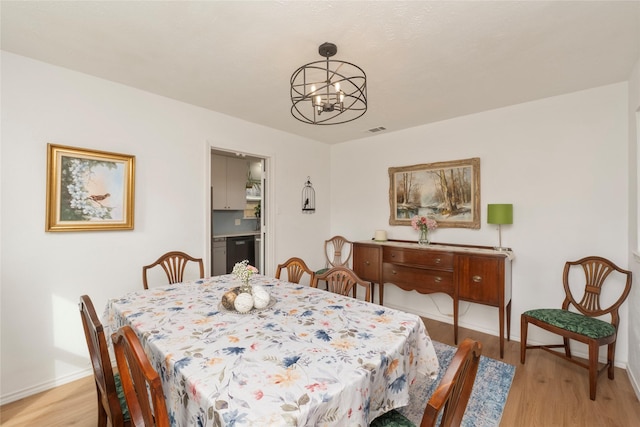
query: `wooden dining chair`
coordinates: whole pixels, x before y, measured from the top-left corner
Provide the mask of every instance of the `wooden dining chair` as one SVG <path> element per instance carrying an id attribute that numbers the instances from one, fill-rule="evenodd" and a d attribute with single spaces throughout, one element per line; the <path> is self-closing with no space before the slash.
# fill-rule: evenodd
<path id="1" fill-rule="evenodd" d="M 353 243 L 344 237 L 337 235 L 339 236 L 334 236 L 324 242 L 325 267 L 315 272 L 317 275 L 322 274 L 335 267 L 349 267 L 352 255 Z"/>
<path id="2" fill-rule="evenodd" d="M 482 350 L 482 343 L 467 338 L 459 346 L 452 360 L 444 374 L 438 386 L 428 401 L 419 427 L 435 427 L 441 412 L 442 415 L 439 426 L 443 427 L 460 426 L 463 417 L 474 385 Z M 369 427 L 416 427 L 413 423 L 396 410 L 392 410 L 373 420 Z"/>
<path id="3" fill-rule="evenodd" d="M 283 263 L 278 265 L 275 276 L 277 279 L 281 279 L 281 272 L 286 269 L 287 273 L 287 281 L 293 283 L 299 284 L 301 279 L 305 274 L 309 274 L 309 284 L 311 284 L 316 273 L 310 269 L 302 259 L 296 257 L 292 257 L 287 260 Z"/>
<path id="4" fill-rule="evenodd" d="M 618 310 L 629 294 L 632 282 L 632 272 L 620 268 L 610 261 L 601 257 L 591 256 L 572 262 L 565 262 L 563 281 L 565 296 L 561 309 L 547 308 L 528 310 L 521 315 L 521 363 L 525 364 L 526 350 L 531 349 L 542 349 L 584 368 L 589 371 L 589 392 L 591 400 L 595 400 L 598 375 L 607 368 L 609 379 L 614 380 L 615 349 L 619 319 Z M 562 337 L 564 344 L 534 345 L 527 345 L 527 334 L 529 323 Z M 571 357 L 570 340 L 581 342 L 588 346 L 588 364 Z M 574 295 L 569 280 L 572 270 L 581 268 L 584 274 L 584 290 Z M 601 298 L 605 282 L 620 284 L 620 290 L 613 296 L 607 294 L 608 301 L 615 301 L 610 305 L 603 307 Z M 599 348 L 604 345 L 608 346 L 606 363 L 599 369 Z M 613 272 L 623 280 L 607 280 Z M 610 316 L 610 323 L 597 318 L 605 315 Z M 564 348 L 564 354 L 558 351 L 550 350 L 554 348 Z"/>
<path id="5" fill-rule="evenodd" d="M 173 251 L 164 254 L 153 263 L 143 267 L 143 283 L 144 289 L 148 289 L 148 270 L 160 265 L 165 272 L 168 278 L 169 284 L 178 283 L 183 281 L 184 272 L 186 267 L 189 262 L 194 262 L 198 264 L 199 268 L 199 278 L 204 278 L 204 264 L 202 258 L 195 258 L 183 252 L 177 251 Z"/>
<path id="6" fill-rule="evenodd" d="M 363 286 L 366 291 L 365 300 L 371 302 L 372 295 L 371 288 L 371 283 L 360 278 L 357 275 L 353 270 L 345 267 L 335 267 L 322 274 L 318 274 L 314 275 L 311 286 L 317 288 L 319 280 L 326 282 L 328 291 L 343 295 L 356 297 L 356 292 L 357 286 Z"/>
<path id="7" fill-rule="evenodd" d="M 118 330 L 112 337 L 117 364 L 121 377 L 123 389 L 133 425 L 138 426 L 147 426 L 166 427 L 170 426 L 161 380 L 156 370 L 152 367 L 136 334 L 131 327 L 127 325 Z"/>
<path id="8" fill-rule="evenodd" d="M 86 294 L 80 297 L 79 307 L 85 336 L 93 369 L 98 401 L 98 427 L 106 427 L 108 419 L 113 427 L 130 426 L 130 417 L 121 383 L 119 374 L 114 374 L 109 354 L 103 326 L 99 320 L 91 300 Z"/>

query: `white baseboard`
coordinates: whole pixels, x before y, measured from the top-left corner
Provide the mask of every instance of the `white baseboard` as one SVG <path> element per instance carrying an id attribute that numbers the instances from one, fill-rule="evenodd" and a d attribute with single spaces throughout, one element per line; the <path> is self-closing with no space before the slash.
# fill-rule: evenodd
<path id="1" fill-rule="evenodd" d="M 2 405 L 16 401 L 21 399 L 68 383 L 88 376 L 92 376 L 93 372 L 92 368 L 87 368 L 89 369 L 82 370 L 72 374 L 67 375 L 63 377 L 59 377 L 52 380 L 14 392 L 0 396 L 0 405 Z"/>
<path id="2" fill-rule="evenodd" d="M 633 377 L 633 373 L 631 370 L 627 369 L 627 374 L 631 384 L 633 388 L 637 398 L 640 400 L 640 381 L 638 381 L 638 378 Z"/>

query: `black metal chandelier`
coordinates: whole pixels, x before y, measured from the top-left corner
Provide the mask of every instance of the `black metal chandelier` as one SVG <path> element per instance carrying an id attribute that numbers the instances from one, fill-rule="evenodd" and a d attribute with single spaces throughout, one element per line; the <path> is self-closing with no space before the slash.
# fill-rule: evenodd
<path id="1" fill-rule="evenodd" d="M 296 119 L 305 123 L 320 125 L 331 125 L 349 122 L 362 116 L 367 111 L 366 75 L 361 68 L 351 63 L 342 61 L 328 59 L 337 53 L 337 48 L 335 44 L 326 42 L 319 46 L 319 54 L 327 59 L 300 66 L 291 77 L 291 88 L 290 92 L 292 104 L 291 113 Z"/>

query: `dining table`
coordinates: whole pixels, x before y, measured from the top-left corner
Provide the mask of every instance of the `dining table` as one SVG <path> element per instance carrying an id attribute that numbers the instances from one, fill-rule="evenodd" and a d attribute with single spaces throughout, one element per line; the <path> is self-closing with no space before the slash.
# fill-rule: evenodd
<path id="1" fill-rule="evenodd" d="M 411 386 L 421 374 L 435 381 L 439 367 L 433 344 L 419 316 L 324 290 L 256 274 L 251 279 L 251 286 L 260 286 L 270 294 L 270 302 L 265 309 L 240 313 L 221 304 L 222 295 L 240 285 L 233 275 L 224 275 L 131 292 L 107 302 L 103 317 L 104 326 L 112 332 L 125 325 L 131 326 L 138 336 L 152 365 L 160 373 L 171 426 L 366 426 L 380 414 L 409 404 Z"/>

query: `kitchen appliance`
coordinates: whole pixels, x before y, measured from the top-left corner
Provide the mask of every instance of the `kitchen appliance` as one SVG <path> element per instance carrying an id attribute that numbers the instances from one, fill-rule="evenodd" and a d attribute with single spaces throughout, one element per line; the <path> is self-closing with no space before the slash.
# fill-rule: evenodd
<path id="1" fill-rule="evenodd" d="M 229 237 L 226 238 L 226 244 L 227 254 L 226 261 L 227 273 L 231 273 L 235 264 L 244 260 L 248 260 L 250 265 L 255 266 L 256 259 L 255 256 L 255 235 L 243 235 L 245 236 Z"/>

